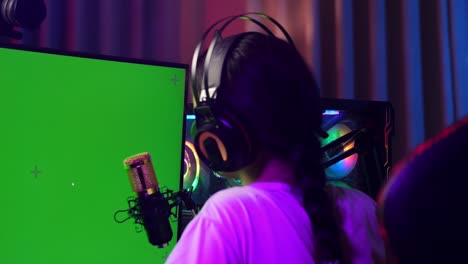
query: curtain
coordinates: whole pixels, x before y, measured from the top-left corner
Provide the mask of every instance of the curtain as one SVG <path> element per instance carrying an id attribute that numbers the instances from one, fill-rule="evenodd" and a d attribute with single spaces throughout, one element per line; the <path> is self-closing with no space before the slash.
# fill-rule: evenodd
<path id="1" fill-rule="evenodd" d="M 193 50 L 204 30 L 218 19 L 230 15 L 254 11 L 264 12 L 274 17 L 285 26 L 316 75 L 324 97 L 369 100 L 388 100 L 393 104 L 395 111 L 396 131 L 393 143 L 393 158 L 396 162 L 423 141 L 468 113 L 468 2 L 464 0 L 245 0 L 234 1 L 202 0 L 195 1 L 167 0 L 46 0 L 48 15 L 38 32 L 25 32 L 22 40 L 13 42 L 40 47 L 189 64 Z M 227 33 L 248 29 L 255 30 L 250 24 L 234 23 Z"/>

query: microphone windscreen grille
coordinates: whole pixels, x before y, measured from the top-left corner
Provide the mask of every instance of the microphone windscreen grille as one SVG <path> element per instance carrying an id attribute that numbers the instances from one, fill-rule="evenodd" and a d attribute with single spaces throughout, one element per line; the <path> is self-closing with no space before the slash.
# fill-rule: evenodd
<path id="1" fill-rule="evenodd" d="M 124 166 L 127 172 L 131 186 L 134 192 L 140 193 L 145 192 L 150 189 L 156 190 L 159 189 L 158 183 L 156 177 L 155 171 L 149 153 L 145 152 L 143 153 L 137 154 L 127 158 L 124 161 Z"/>

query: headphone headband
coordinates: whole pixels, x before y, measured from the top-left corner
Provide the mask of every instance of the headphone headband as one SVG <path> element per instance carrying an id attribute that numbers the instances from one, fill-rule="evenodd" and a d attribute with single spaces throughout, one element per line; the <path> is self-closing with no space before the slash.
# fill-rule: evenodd
<path id="1" fill-rule="evenodd" d="M 273 18 L 265 14 L 257 12 L 251 12 L 238 15 L 226 17 L 217 21 L 205 31 L 196 48 L 192 59 L 191 70 L 191 81 L 192 93 L 194 100 L 194 106 L 197 106 L 201 99 L 199 95 L 203 90 L 205 94 L 204 100 L 210 103 L 212 99 L 210 91 L 211 86 L 216 89 L 218 87 L 221 77 L 221 73 L 222 67 L 220 67 L 218 76 L 213 85 L 209 83 L 209 78 L 208 69 L 210 68 L 212 53 L 217 43 L 223 39 L 222 33 L 226 27 L 238 19 L 248 20 L 254 23 L 260 27 L 268 34 L 272 36 L 276 36 L 265 25 L 256 19 L 251 17 L 250 15 L 257 15 L 270 21 L 279 29 L 290 44 L 295 48 L 295 45 L 292 39 L 283 26 Z M 207 50 L 206 57 L 204 63 L 204 70 L 203 79 L 200 83 L 196 76 L 198 60 L 200 56 L 200 52 L 209 33 L 218 25 L 225 21 L 225 23 L 218 29 L 214 31 L 214 36 Z M 203 87 L 197 87 L 199 83 Z"/>

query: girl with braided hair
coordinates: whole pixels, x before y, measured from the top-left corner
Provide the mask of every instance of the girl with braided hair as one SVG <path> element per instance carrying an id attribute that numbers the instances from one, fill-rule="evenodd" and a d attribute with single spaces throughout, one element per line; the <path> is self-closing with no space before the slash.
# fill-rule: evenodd
<path id="1" fill-rule="evenodd" d="M 385 257 L 384 246 L 378 227 L 375 201 L 357 190 L 328 185 L 321 163 L 322 155 L 318 134 L 320 130 L 322 118 L 319 90 L 312 74 L 296 49 L 287 42 L 273 36 L 256 32 L 247 32 L 227 37 L 216 44 L 212 56 L 221 56 L 217 49 L 227 48 L 223 44 L 228 42 L 228 51 L 224 58 L 220 83 L 210 109 L 221 124 L 227 118 L 232 126 L 240 126 L 251 149 L 236 170 L 219 172 L 225 177 L 240 179 L 244 185 L 219 191 L 209 198 L 197 216 L 189 223 L 168 259 L 169 263 L 382 263 Z M 197 75 L 203 74 L 205 63 L 198 62 Z M 233 150 L 229 155 L 239 155 L 242 151 Z M 201 152 L 207 151 L 208 145 L 199 148 Z M 234 139 L 219 136 L 222 140 L 229 141 Z M 216 63 L 208 67 L 220 67 Z M 220 156 L 227 155 L 222 150 Z M 234 148 L 242 143 L 236 142 Z"/>

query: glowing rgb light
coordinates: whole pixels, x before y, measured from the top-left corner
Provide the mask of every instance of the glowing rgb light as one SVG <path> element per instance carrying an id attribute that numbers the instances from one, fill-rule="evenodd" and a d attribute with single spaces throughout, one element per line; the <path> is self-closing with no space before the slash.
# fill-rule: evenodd
<path id="1" fill-rule="evenodd" d="M 356 164 L 358 156 L 358 154 L 354 154 L 344 159 L 325 169 L 326 174 L 328 179 L 333 180 L 337 180 L 341 179 L 345 177 L 352 171 Z M 352 131 L 349 127 L 343 124 L 337 124 L 330 129 L 326 132 L 330 135 L 327 138 L 322 140 L 322 146 L 326 145 L 331 142 L 345 135 Z M 353 142 L 344 147 L 343 152 L 348 150 L 354 147 L 354 142 Z"/>
<path id="2" fill-rule="evenodd" d="M 348 184 L 342 181 L 334 180 L 332 180 L 328 182 L 329 184 L 344 188 L 348 188 L 351 189 L 352 187 Z"/>
<path id="3" fill-rule="evenodd" d="M 196 151 L 195 147 L 191 141 L 185 141 L 185 148 L 184 159 L 185 169 L 183 177 L 183 188 L 187 190 L 191 186 L 193 191 L 197 188 L 199 181 L 201 164 L 200 163 L 199 157 Z"/>

